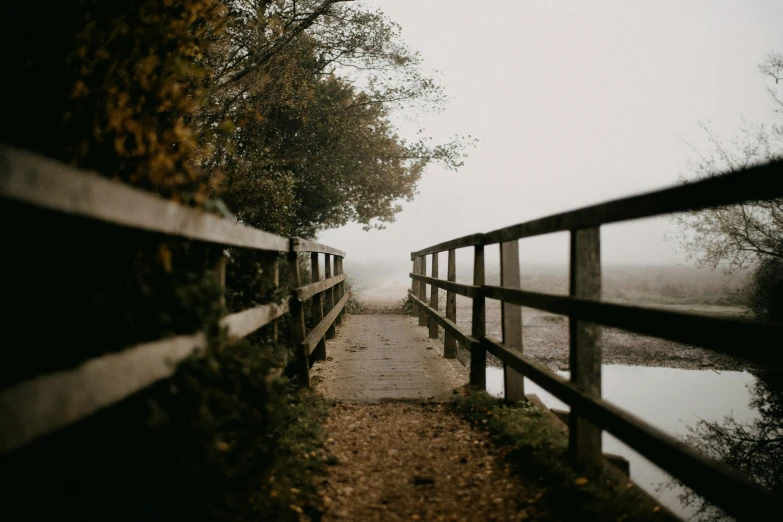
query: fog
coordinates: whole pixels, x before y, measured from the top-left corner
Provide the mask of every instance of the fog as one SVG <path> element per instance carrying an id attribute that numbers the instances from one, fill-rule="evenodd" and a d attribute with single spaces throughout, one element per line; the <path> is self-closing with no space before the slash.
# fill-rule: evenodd
<path id="1" fill-rule="evenodd" d="M 427 68 L 437 69 L 451 99 L 447 110 L 437 115 L 395 114 L 402 136 L 413 138 L 420 127 L 443 142 L 453 135 L 472 135 L 480 140 L 456 174 L 433 165 L 423 174 L 415 201 L 404 203 L 401 215 L 384 230 L 366 232 L 354 224 L 321 233 L 319 240 L 347 251 L 346 272 L 366 273 L 371 265 L 407 281 L 411 251 L 462 235 L 486 231 L 554 213 L 674 184 L 689 173 L 688 162 L 697 158 L 692 148 L 705 152 L 709 146 L 698 122 L 707 122 L 717 135 L 730 140 L 745 119 L 754 123 L 770 119 L 765 84 L 756 67 L 771 50 L 783 50 L 783 2 L 767 0 L 719 1 L 496 1 L 483 4 L 451 0 L 376 0 L 364 2 L 381 9 L 401 26 L 403 39 L 421 54 Z M 603 262 L 616 265 L 685 265 L 689 262 L 672 236 L 677 230 L 666 219 L 660 218 L 602 227 Z M 521 245 L 522 264 L 566 266 L 567 234 L 551 237 L 524 240 Z"/>

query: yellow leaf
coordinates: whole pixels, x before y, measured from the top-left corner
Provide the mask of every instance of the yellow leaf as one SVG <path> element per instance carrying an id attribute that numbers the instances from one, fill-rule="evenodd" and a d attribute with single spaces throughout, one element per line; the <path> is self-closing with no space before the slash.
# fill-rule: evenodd
<path id="1" fill-rule="evenodd" d="M 575 480 L 574 479 L 574 484 L 578 486 L 582 486 L 588 483 L 588 479 L 584 477 L 580 477 Z"/>

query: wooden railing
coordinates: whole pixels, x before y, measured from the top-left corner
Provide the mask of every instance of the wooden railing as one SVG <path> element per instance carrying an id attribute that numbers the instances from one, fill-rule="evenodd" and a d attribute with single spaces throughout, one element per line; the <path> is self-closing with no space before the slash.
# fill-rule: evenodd
<path id="1" fill-rule="evenodd" d="M 783 160 L 742 171 L 530 221 L 485 233 L 456 238 L 412 253 L 413 269 L 410 296 L 420 325 L 430 324 L 430 337 L 437 338 L 439 324 L 445 331 L 444 356 L 455 358 L 457 341 L 469 350 L 470 384 L 485 388 L 486 352 L 492 353 L 503 362 L 507 398 L 512 401 L 524 399 L 523 375 L 570 406 L 569 427 L 569 452 L 573 463 L 584 470 L 601 466 L 601 434 L 604 429 L 732 516 L 750 520 L 776 520 L 783 511 L 783 500 L 718 462 L 707 457 L 638 418 L 601 399 L 600 324 L 642 334 L 699 346 L 764 365 L 783 367 L 783 329 L 779 325 L 658 310 L 601 301 L 600 225 L 673 213 L 783 197 Z M 520 290 L 519 239 L 562 231 L 570 231 L 570 296 L 561 296 Z M 571 381 L 562 378 L 523 353 L 521 311 L 522 305 L 569 317 Z M 500 300 L 502 308 L 502 341 L 485 336 L 485 299 Z M 456 248 L 474 247 L 473 285 L 456 283 Z M 500 244 L 501 286 L 485 285 L 485 245 Z M 468 334 L 456 325 L 455 295 L 472 298 L 472 331 Z M 438 253 L 448 251 L 448 275 L 445 281 L 438 275 Z M 438 289 L 447 290 L 445 315 L 438 310 Z M 432 259 L 431 277 L 427 276 L 427 255 Z M 426 298 L 426 285 L 432 289 L 429 305 Z"/>
<path id="2" fill-rule="evenodd" d="M 269 303 L 225 316 L 219 322 L 231 339 L 241 339 L 289 313 L 293 324 L 293 345 L 298 355 L 291 365 L 303 384 L 309 385 L 310 358 L 325 357 L 325 338 L 334 337 L 334 324 L 340 324 L 343 308 L 349 296 L 345 289 L 342 251 L 307 240 L 281 237 L 162 199 L 158 197 L 23 151 L 0 145 L 0 199 L 59 213 L 117 225 L 122 227 L 231 247 L 245 248 L 271 253 L 263 272 L 274 287 L 279 285 L 278 256 L 285 253 L 288 259 L 290 297 L 279 303 Z M 129 347 L 121 351 L 91 359 L 72 369 L 41 375 L 0 390 L 0 455 L 14 451 L 45 435 L 72 424 L 174 374 L 176 363 L 207 347 L 207 333 L 196 332 Z M 313 283 L 301 287 L 298 255 L 310 252 Z M 317 324 L 307 333 L 304 320 L 304 305 L 309 302 Z M 219 281 L 225 286 L 226 258 L 222 257 L 215 270 Z M 321 281 L 319 255 L 325 256 L 326 279 Z"/>

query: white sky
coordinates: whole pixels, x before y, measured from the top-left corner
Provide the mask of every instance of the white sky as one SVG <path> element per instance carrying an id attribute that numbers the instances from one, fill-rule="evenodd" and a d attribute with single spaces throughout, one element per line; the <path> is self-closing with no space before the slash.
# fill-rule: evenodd
<path id="1" fill-rule="evenodd" d="M 451 101 L 446 111 L 422 122 L 428 133 L 443 141 L 453 135 L 472 135 L 481 140 L 457 174 L 432 165 L 421 179 L 418 195 L 386 230 L 365 232 L 355 224 L 322 233 L 319 240 L 347 252 L 346 266 L 382 261 L 409 264 L 409 252 L 455 237 L 490 230 L 550 214 L 673 184 L 687 169 L 687 160 L 695 156 L 682 139 L 707 149 L 698 122 L 707 120 L 718 134 L 730 139 L 745 116 L 750 122 L 770 120 L 770 112 L 764 82 L 756 67 L 770 50 L 783 52 L 783 0 L 544 1 L 368 0 L 364 4 L 380 8 L 402 27 L 403 40 L 421 53 L 426 67 L 439 70 Z M 661 219 L 603 227 L 603 258 L 606 263 L 667 264 L 684 262 L 676 243 L 663 241 L 670 223 Z M 562 234 L 550 239 L 524 240 L 521 247 L 523 263 L 566 263 L 568 238 Z"/>

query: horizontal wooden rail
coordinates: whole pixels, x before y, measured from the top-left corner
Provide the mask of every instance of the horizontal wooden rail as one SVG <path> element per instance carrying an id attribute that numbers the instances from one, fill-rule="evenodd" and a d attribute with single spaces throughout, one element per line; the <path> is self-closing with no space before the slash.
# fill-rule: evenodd
<path id="1" fill-rule="evenodd" d="M 299 238 L 292 238 L 292 248 L 294 252 L 309 252 L 324 253 L 344 258 L 346 256 L 345 252 L 319 243 Z"/>
<path id="2" fill-rule="evenodd" d="M 612 303 L 600 302 L 488 285 L 483 287 L 486 297 L 580 319 L 594 323 L 620 328 L 637 333 L 688 344 L 702 346 L 718 352 L 755 362 L 779 367 L 783 365 L 783 326 L 746 320 L 706 316 Z"/>
<path id="3" fill-rule="evenodd" d="M 448 241 L 411 253 L 411 258 L 472 245 L 486 245 L 510 241 L 544 234 L 597 227 L 601 225 L 679 212 L 690 211 L 754 201 L 765 201 L 783 198 L 783 159 L 699 181 L 639 195 L 615 200 L 506 227 L 483 234 L 473 234 Z"/>
<path id="4" fill-rule="evenodd" d="M 346 274 L 342 274 L 317 282 L 313 283 L 297 288 L 296 291 L 297 299 L 301 302 L 311 298 L 315 295 L 335 286 L 346 279 Z"/>
<path id="5" fill-rule="evenodd" d="M 305 354 L 309 356 L 317 346 L 319 342 L 324 336 L 329 328 L 335 321 L 350 297 L 350 293 L 346 292 L 334 307 L 310 332 L 301 343 L 304 348 Z"/>
<path id="6" fill-rule="evenodd" d="M 207 347 L 207 337 L 203 332 L 192 335 L 184 335 L 142 344 L 114 353 L 91 359 L 72 369 L 42 375 L 0 391 L 0 455 L 15 450 L 38 438 L 75 422 L 119 401 L 175 373 L 177 363 Z M 279 305 L 268 304 L 226 316 L 219 323 L 233 340 L 242 338 L 280 317 L 288 311 L 287 301 Z"/>
<path id="7" fill-rule="evenodd" d="M 507 348 L 499 341 L 484 337 L 482 343 L 486 350 L 570 406 L 575 411 L 606 430 L 667 472 L 671 473 L 709 501 L 721 506 L 727 513 L 740 519 L 769 520 L 777 519 L 783 510 L 783 501 L 765 489 L 743 478 L 740 474 L 718 462 L 700 454 L 683 443 L 634 416 L 604 400 L 591 397 L 579 388 L 528 357 Z"/>
<path id="8" fill-rule="evenodd" d="M 0 144 L 0 196 L 53 211 L 94 219 L 120 226 L 224 245 L 279 252 L 289 251 L 289 239 L 281 237 L 166 200 L 159 197 L 94 174 L 81 171 L 59 162 Z"/>
<path id="9" fill-rule="evenodd" d="M 437 253 L 454 249 L 484 244 L 484 234 L 472 234 L 470 235 L 451 240 L 411 253 L 411 260 L 418 257 L 430 254 Z"/>
<path id="10" fill-rule="evenodd" d="M 274 304 L 274 303 L 263 305 L 227 316 L 221 319 L 219 325 L 227 329 L 227 333 L 230 338 L 235 339 L 243 338 L 262 327 L 289 312 L 288 298 L 282 304 Z"/>
<path id="11" fill-rule="evenodd" d="M 430 317 L 435 319 L 435 321 L 460 342 L 463 343 L 469 350 L 471 345 L 478 344 L 478 340 L 460 330 L 456 323 L 455 323 L 450 320 L 443 314 L 429 306 L 426 302 L 420 299 L 410 290 L 408 290 L 408 294 L 412 300 L 416 302 Z"/>
<path id="12" fill-rule="evenodd" d="M 410 277 L 415 280 L 464 296 L 471 298 L 475 296 L 477 288 L 476 286 L 447 281 L 440 279 L 424 276 L 418 274 L 410 273 Z"/>

